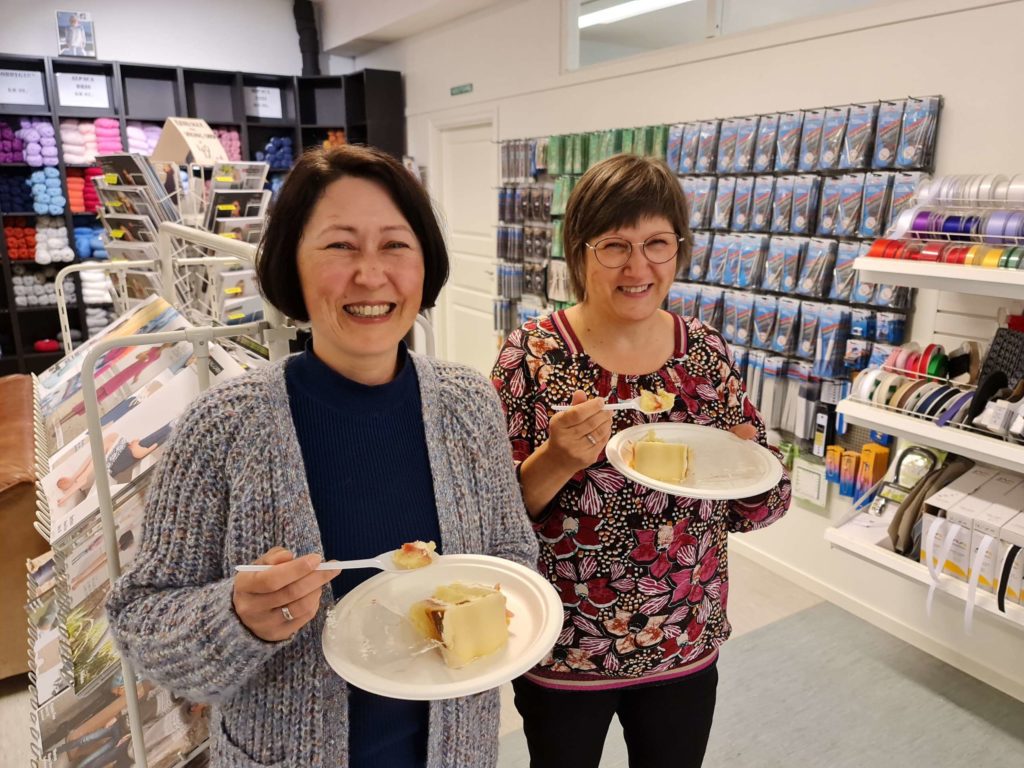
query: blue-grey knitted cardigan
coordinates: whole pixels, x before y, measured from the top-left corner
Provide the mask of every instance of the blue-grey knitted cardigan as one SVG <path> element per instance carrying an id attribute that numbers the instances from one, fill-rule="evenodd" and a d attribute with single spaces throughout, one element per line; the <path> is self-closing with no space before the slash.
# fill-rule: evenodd
<path id="1" fill-rule="evenodd" d="M 148 496 L 140 551 L 129 570 L 115 585 L 108 606 L 113 633 L 120 650 L 148 677 L 190 700 L 212 703 L 211 754 L 214 768 L 263 766 L 339 768 L 347 765 L 347 686 L 324 661 L 320 639 L 332 592 L 325 586 L 320 614 L 290 641 L 268 644 L 247 631 L 232 608 L 233 565 L 251 562 L 277 544 L 301 554 L 323 550 L 288 401 L 282 362 L 217 386 L 196 400 L 182 418 L 159 466 Z M 413 354 L 421 394 L 423 419 L 444 552 L 493 554 L 535 568 L 538 556 L 535 536 L 528 522 L 515 476 L 501 406 L 492 385 L 470 368 Z M 497 689 L 475 696 L 430 703 L 429 768 L 461 768 L 496 765 L 499 701 Z"/>

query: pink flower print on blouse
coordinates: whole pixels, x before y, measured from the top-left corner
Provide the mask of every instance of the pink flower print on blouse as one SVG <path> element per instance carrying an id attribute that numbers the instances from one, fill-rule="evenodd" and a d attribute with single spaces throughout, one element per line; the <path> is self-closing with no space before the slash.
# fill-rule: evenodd
<path id="1" fill-rule="evenodd" d="M 679 549 L 684 546 L 697 544 L 696 538 L 685 532 L 690 519 L 683 519 L 672 526 L 664 525 L 655 530 L 645 530 L 633 531 L 639 543 L 630 553 L 630 558 L 641 564 L 650 563 L 649 570 L 654 579 L 661 579 L 671 568 L 671 563 L 676 560 Z"/>
<path id="2" fill-rule="evenodd" d="M 609 586 L 610 578 L 594 577 L 597 570 L 596 560 L 592 557 L 584 557 L 577 568 L 574 562 L 564 560 L 557 562 L 555 587 L 561 597 L 563 604 L 568 607 L 576 607 L 580 613 L 591 618 L 597 617 L 600 609 L 611 605 L 617 600 L 617 595 Z"/>
<path id="3" fill-rule="evenodd" d="M 587 516 L 573 517 L 559 511 L 550 516 L 538 534 L 543 542 L 552 545 L 552 551 L 557 559 L 570 558 L 578 549 L 593 550 L 600 548 L 601 544 L 597 531 L 601 527 L 603 519 Z"/>
<path id="4" fill-rule="evenodd" d="M 565 649 L 556 647 L 541 663 L 541 667 L 549 667 L 553 672 L 568 673 L 575 671 L 587 672 L 596 670 L 597 666 L 590 659 L 588 654 L 580 649 Z"/>
<path id="5" fill-rule="evenodd" d="M 711 532 L 706 532 L 697 543 L 681 547 L 676 558 L 678 565 L 683 566 L 681 570 L 670 574 L 670 579 L 674 585 L 670 601 L 670 605 L 686 600 L 689 604 L 699 605 L 698 616 L 701 620 L 705 619 L 710 606 L 706 605 L 708 597 L 718 598 L 720 594 L 720 578 L 718 574 L 719 559 L 717 555 L 718 547 L 712 544 Z"/>
<path id="6" fill-rule="evenodd" d="M 676 638 L 684 632 L 680 624 L 686 619 L 690 610 L 689 606 L 681 605 L 670 614 L 650 617 L 640 612 L 631 614 L 627 611 L 616 610 L 616 616 L 604 622 L 604 626 L 608 633 L 617 637 L 614 650 L 621 655 L 626 655 L 638 649 L 654 646 L 668 639 Z"/>

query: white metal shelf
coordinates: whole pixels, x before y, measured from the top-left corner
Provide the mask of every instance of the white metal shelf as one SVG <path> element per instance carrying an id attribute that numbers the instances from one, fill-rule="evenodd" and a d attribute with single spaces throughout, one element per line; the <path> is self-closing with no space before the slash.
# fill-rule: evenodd
<path id="1" fill-rule="evenodd" d="M 928 586 L 932 583 L 928 568 L 923 564 L 898 554 L 865 537 L 863 529 L 848 531 L 847 526 L 827 528 L 824 537 L 835 548 L 841 549 L 853 555 L 881 566 L 891 572 Z M 975 608 L 992 614 L 1024 630 L 1024 605 L 1006 603 L 1006 613 L 998 611 L 996 595 L 979 588 L 976 593 Z M 943 572 L 939 576 L 938 589 L 965 602 L 968 594 L 968 584 Z"/>
<path id="2" fill-rule="evenodd" d="M 861 279 L 866 282 L 966 293 L 977 295 L 1016 299 L 1024 298 L 1024 270 L 1018 269 L 1014 270 L 929 262 L 871 257 L 860 257 L 854 260 L 854 268 L 859 271 Z"/>
<path id="3" fill-rule="evenodd" d="M 1008 470 L 1019 472 L 1024 471 L 1024 445 L 1014 443 L 952 427 L 941 427 L 932 422 L 844 398 L 837 406 L 837 410 L 850 421 L 883 433 L 905 438 L 917 443 L 945 450 Z"/>

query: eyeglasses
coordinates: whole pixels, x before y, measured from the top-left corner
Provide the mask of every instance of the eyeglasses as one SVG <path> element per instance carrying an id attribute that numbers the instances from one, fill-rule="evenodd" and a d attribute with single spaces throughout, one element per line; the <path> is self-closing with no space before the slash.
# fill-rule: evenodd
<path id="1" fill-rule="evenodd" d="M 603 238 L 594 244 L 584 243 L 587 247 L 593 250 L 598 261 L 602 266 L 612 269 L 622 267 L 627 264 L 631 255 L 633 245 L 639 245 L 642 253 L 650 263 L 657 264 L 668 262 L 676 257 L 679 251 L 679 244 L 684 238 L 680 237 L 674 232 L 656 233 L 640 243 L 632 243 L 624 238 L 615 236 Z"/>

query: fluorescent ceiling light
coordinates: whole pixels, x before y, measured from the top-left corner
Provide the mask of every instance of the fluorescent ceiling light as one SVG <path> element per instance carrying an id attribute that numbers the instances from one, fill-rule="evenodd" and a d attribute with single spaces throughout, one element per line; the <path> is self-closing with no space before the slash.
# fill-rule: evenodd
<path id="1" fill-rule="evenodd" d="M 692 0 L 630 0 L 617 5 L 601 10 L 583 14 L 578 17 L 578 27 L 582 29 L 597 25 L 613 23 L 644 14 L 682 4 Z"/>

